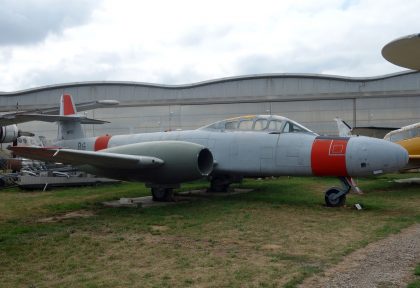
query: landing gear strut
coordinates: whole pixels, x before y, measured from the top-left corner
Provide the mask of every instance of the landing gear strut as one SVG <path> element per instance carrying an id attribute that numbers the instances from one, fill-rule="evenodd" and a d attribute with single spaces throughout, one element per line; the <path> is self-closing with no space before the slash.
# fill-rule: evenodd
<path id="1" fill-rule="evenodd" d="M 339 177 L 340 182 L 341 181 L 343 188 L 333 187 L 329 189 L 325 192 L 325 202 L 327 207 L 340 207 L 345 205 L 346 200 L 346 196 L 354 186 L 352 179 L 349 177 Z"/>

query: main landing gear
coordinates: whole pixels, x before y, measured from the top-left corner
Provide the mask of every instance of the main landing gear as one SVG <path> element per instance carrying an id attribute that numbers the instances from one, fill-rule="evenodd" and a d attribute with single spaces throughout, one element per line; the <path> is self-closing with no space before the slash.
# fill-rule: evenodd
<path id="1" fill-rule="evenodd" d="M 169 186 L 165 185 L 161 185 L 157 186 L 149 186 L 151 189 L 152 197 L 153 201 L 162 202 L 171 202 L 175 201 L 174 196 L 174 190 L 175 188 L 179 188 L 179 184 L 178 186 L 172 186 L 174 185 Z"/>
<path id="2" fill-rule="evenodd" d="M 341 181 L 343 188 L 333 187 L 329 189 L 325 192 L 325 202 L 327 207 L 340 207 L 345 205 L 346 199 L 346 195 L 350 192 L 352 188 L 358 192 L 361 190 L 356 186 L 352 178 L 350 177 L 339 177 L 340 182 Z"/>
<path id="3" fill-rule="evenodd" d="M 239 183 L 242 181 L 243 177 L 239 176 L 225 175 L 212 175 L 210 179 L 210 187 L 208 188 L 208 192 L 228 192 L 229 188 L 232 183 Z"/>
<path id="4" fill-rule="evenodd" d="M 208 190 L 210 192 L 228 192 L 231 182 L 228 176 L 212 176 L 210 182 L 210 186 Z"/>

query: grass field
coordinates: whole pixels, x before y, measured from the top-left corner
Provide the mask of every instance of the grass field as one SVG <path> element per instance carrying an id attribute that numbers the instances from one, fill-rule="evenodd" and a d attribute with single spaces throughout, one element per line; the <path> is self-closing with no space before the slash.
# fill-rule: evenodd
<path id="1" fill-rule="evenodd" d="M 104 208 L 98 202 L 123 197 L 134 197 L 150 194 L 141 184 L 125 183 L 120 185 L 85 188 L 62 189 L 51 192 L 21 192 L 16 189 L 0 191 L 0 287 L 183 287 L 187 286 L 216 287 L 294 287 L 304 279 L 338 262 L 342 257 L 355 250 L 412 224 L 420 221 L 420 185 L 408 185 L 392 183 L 390 179 L 414 177 L 406 174 L 359 180 L 359 184 L 365 195 L 350 195 L 345 208 L 327 208 L 323 206 L 323 189 L 338 184 L 338 180 L 327 178 L 281 178 L 273 180 L 247 180 L 240 186 L 254 188 L 254 192 L 223 197 L 215 197 L 170 206 L 149 208 Z M 76 210 L 83 216 L 55 221 L 51 217 L 65 214 Z M 184 189 L 205 187 L 207 183 L 200 182 L 182 186 Z M 365 209 L 359 212 L 351 207 L 360 202 Z"/>

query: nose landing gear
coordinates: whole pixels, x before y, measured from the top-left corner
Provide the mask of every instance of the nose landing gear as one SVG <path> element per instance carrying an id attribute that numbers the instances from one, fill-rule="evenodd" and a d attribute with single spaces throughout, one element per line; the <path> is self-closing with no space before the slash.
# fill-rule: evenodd
<path id="1" fill-rule="evenodd" d="M 325 202 L 327 207 L 339 207 L 344 206 L 344 205 L 346 201 L 346 196 L 347 192 L 340 188 L 334 187 L 328 189 L 325 193 Z"/>
<path id="2" fill-rule="evenodd" d="M 346 195 L 350 192 L 352 188 L 360 193 L 360 190 L 356 185 L 351 177 L 338 177 L 341 182 L 343 187 L 342 188 L 334 187 L 328 189 L 325 193 L 325 202 L 327 207 L 341 207 L 345 205 L 346 201 Z"/>

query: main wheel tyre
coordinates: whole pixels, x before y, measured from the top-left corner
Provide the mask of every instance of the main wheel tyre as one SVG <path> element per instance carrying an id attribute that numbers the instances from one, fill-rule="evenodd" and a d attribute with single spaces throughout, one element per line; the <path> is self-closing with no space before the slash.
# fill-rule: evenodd
<path id="1" fill-rule="evenodd" d="M 218 193 L 228 192 L 229 186 L 230 185 L 223 185 L 215 184 L 211 183 L 210 190 L 210 192 L 220 192 Z"/>
<path id="2" fill-rule="evenodd" d="M 169 202 L 174 201 L 173 194 L 173 190 L 172 188 L 168 188 L 154 187 L 155 188 L 151 188 L 152 193 L 152 197 L 153 201 L 164 202 Z"/>
<path id="3" fill-rule="evenodd" d="M 338 197 L 337 198 L 337 194 L 342 193 L 342 190 L 338 189 L 340 188 L 333 187 L 326 191 L 325 196 L 325 200 L 326 206 L 331 207 L 339 207 L 344 206 L 344 205 L 346 201 L 346 195 L 344 194 Z"/>
<path id="4" fill-rule="evenodd" d="M 219 181 L 211 181 L 210 184 L 210 192 L 228 192 L 229 188 L 229 184 L 223 183 Z"/>
<path id="5" fill-rule="evenodd" d="M 210 183 L 210 187 L 209 192 L 228 192 L 230 184 L 229 182 L 224 179 L 216 178 L 214 179 L 212 179 Z"/>

